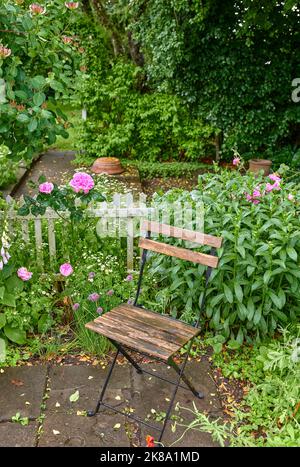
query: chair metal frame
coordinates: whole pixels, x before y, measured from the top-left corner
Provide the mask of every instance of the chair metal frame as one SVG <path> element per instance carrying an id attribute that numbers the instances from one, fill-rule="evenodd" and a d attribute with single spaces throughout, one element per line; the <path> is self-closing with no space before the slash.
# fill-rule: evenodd
<path id="1" fill-rule="evenodd" d="M 128 349 L 138 354 L 149 356 L 149 354 L 125 346 L 110 338 L 109 340 L 117 350 L 112 362 L 98 399 L 95 409 L 87 412 L 87 417 L 92 417 L 98 414 L 101 406 L 110 409 L 115 412 L 123 415 L 141 424 L 159 432 L 158 444 L 162 442 L 161 441 L 168 423 L 177 393 L 179 388 L 191 391 L 196 398 L 203 399 L 205 395 L 196 389 L 190 379 L 184 373 L 193 343 L 196 336 L 195 336 L 187 342 L 187 351 L 180 368 L 176 363 L 172 357 L 165 361 L 155 356 L 151 355 L 152 358 L 173 368 L 178 376 L 177 380 L 173 381 L 153 372 L 141 368 L 128 352 Z M 133 414 L 120 411 L 113 406 L 103 401 L 105 393 L 119 354 L 123 355 L 139 374 L 146 374 L 150 375 L 175 386 L 166 414 L 162 429 L 156 426 L 147 422 L 141 418 Z M 147 249 L 143 249 L 142 252 L 139 276 L 136 294 L 134 302 L 134 306 L 144 308 L 138 302 L 140 295 L 144 271 L 147 259 Z M 197 320 L 194 327 L 199 329 L 200 319 L 205 307 L 207 286 L 212 272 L 212 267 L 208 266 L 205 273 L 205 287 Z M 210 253 L 211 256 L 216 256 L 216 248 L 212 247 Z M 146 239 L 150 239 L 151 235 L 151 230 L 147 230 Z M 185 385 L 180 384 L 182 379 Z M 175 318 L 171 318 L 177 321 L 181 321 Z"/>

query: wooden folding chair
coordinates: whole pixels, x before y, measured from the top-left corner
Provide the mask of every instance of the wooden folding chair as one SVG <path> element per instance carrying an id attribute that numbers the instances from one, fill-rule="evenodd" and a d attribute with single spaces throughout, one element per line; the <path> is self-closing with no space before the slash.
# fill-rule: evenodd
<path id="1" fill-rule="evenodd" d="M 204 311 L 207 285 L 213 268 L 217 268 L 218 260 L 216 256 L 216 249 L 221 247 L 222 238 L 154 222 L 144 220 L 142 230 L 147 232 L 146 238 L 140 238 L 139 245 L 142 249 L 142 254 L 140 272 L 135 300 L 133 305 L 123 304 L 118 306 L 105 314 L 86 324 L 87 328 L 108 338 L 117 350 L 100 394 L 95 410 L 87 412 L 89 417 L 97 414 L 101 405 L 123 415 L 123 413 L 103 400 L 112 372 L 119 354 L 121 354 L 131 363 L 138 373 L 149 374 L 175 386 L 166 415 L 162 429 L 155 426 L 132 414 L 125 415 L 153 429 L 160 431 L 158 441 L 161 441 L 170 416 L 177 392 L 179 387 L 190 390 L 198 399 L 205 397 L 203 393 L 197 391 L 190 380 L 184 373 L 194 338 L 200 333 L 199 325 L 202 312 Z M 197 322 L 192 326 L 174 318 L 145 309 L 138 303 L 146 260 L 148 250 L 200 264 L 207 266 L 206 273 L 206 286 L 204 292 Z M 178 375 L 177 381 L 171 381 L 160 375 L 141 368 L 128 352 L 128 348 L 140 354 L 149 356 L 172 367 Z M 151 232 L 185 240 L 202 245 L 212 246 L 210 255 L 156 241 L 150 239 Z M 172 356 L 188 343 L 188 348 L 181 369 L 175 362 Z M 182 379 L 186 386 L 180 384 Z"/>

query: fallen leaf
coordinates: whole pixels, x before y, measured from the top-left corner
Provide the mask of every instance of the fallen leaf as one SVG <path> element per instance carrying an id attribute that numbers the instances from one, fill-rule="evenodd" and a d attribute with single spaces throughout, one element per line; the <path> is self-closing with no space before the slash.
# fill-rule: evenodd
<path id="1" fill-rule="evenodd" d="M 60 407 L 60 403 L 58 402 L 56 402 L 55 407 Z"/>
<path id="2" fill-rule="evenodd" d="M 115 398 L 117 400 L 121 400 L 121 398 L 118 394 Z"/>
<path id="3" fill-rule="evenodd" d="M 26 401 L 25 403 L 26 405 L 30 405 L 30 402 Z"/>
<path id="4" fill-rule="evenodd" d="M 72 394 L 69 398 L 70 402 L 74 402 L 73 403 L 78 401 L 79 397 L 79 391 L 77 390 L 76 389 L 75 393 Z"/>
<path id="5" fill-rule="evenodd" d="M 120 423 L 116 423 L 113 428 L 115 430 L 116 430 L 120 429 L 121 425 Z"/>
<path id="6" fill-rule="evenodd" d="M 93 379 L 94 377 L 93 376 L 89 376 L 88 379 L 89 380 Z"/>
<path id="7" fill-rule="evenodd" d="M 15 386 L 19 387 L 24 385 L 24 382 L 20 380 L 16 379 L 12 379 L 14 380 L 11 380 L 11 384 L 15 385 Z"/>
<path id="8" fill-rule="evenodd" d="M 57 430 L 53 429 L 53 433 L 54 435 L 58 435 L 61 433 Z"/>
<path id="9" fill-rule="evenodd" d="M 84 410 L 82 411 L 78 411 L 76 412 L 77 416 L 86 416 L 86 411 Z"/>

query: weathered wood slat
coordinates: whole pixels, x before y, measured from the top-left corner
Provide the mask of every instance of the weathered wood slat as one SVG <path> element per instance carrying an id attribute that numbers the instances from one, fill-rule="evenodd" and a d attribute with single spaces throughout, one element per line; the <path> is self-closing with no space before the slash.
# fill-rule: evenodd
<path id="1" fill-rule="evenodd" d="M 35 219 L 34 222 L 34 226 L 35 236 L 36 246 L 37 262 L 40 267 L 44 266 L 43 265 L 43 254 L 42 235 L 42 224 L 40 219 Z"/>
<path id="2" fill-rule="evenodd" d="M 48 219 L 48 234 L 49 250 L 49 254 L 51 263 L 54 263 L 56 258 L 56 246 L 55 229 L 54 220 L 52 219 Z"/>
<path id="3" fill-rule="evenodd" d="M 24 218 L 21 222 L 22 233 L 22 237 L 25 244 L 29 243 L 30 238 L 29 237 L 29 229 L 28 220 L 24 220 Z"/>
<path id="4" fill-rule="evenodd" d="M 174 335 L 176 340 L 177 337 L 185 337 L 188 335 L 193 336 L 195 332 L 195 328 L 187 324 L 180 321 L 164 315 L 159 314 L 150 310 L 145 309 L 131 305 L 123 304 L 113 309 L 114 313 L 118 313 L 122 317 L 126 319 L 135 320 L 148 325 L 154 328 L 160 329 Z"/>
<path id="5" fill-rule="evenodd" d="M 131 348 L 157 357 L 167 361 L 169 357 L 175 353 L 186 343 L 193 337 L 199 334 L 199 329 L 151 311 L 124 304 L 114 309 L 93 321 L 86 324 L 87 328 L 93 331 L 101 334 Z"/>
<path id="6" fill-rule="evenodd" d="M 139 242 L 139 246 L 144 249 L 153 251 L 159 253 L 178 258 L 188 261 L 201 264 L 207 266 L 215 268 L 218 264 L 218 258 L 214 256 L 196 252 L 183 248 L 143 238 L 141 238 Z"/>
<path id="7" fill-rule="evenodd" d="M 209 235 L 203 233 L 177 227 L 164 224 L 160 224 L 159 222 L 143 220 L 141 229 L 144 231 L 148 231 L 172 237 L 181 239 L 202 245 L 205 245 L 217 248 L 221 248 L 223 238 Z"/>

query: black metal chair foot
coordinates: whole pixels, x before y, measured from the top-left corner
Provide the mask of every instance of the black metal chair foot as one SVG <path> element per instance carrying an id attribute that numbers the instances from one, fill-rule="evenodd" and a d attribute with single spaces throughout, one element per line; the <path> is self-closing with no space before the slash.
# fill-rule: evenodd
<path id="1" fill-rule="evenodd" d="M 87 412 L 87 417 L 91 417 L 95 416 L 97 412 L 94 410 L 90 410 L 88 411 Z"/>
<path id="2" fill-rule="evenodd" d="M 205 395 L 204 397 L 204 393 L 200 392 L 198 392 L 197 397 L 197 398 L 202 399 L 204 399 Z"/>

